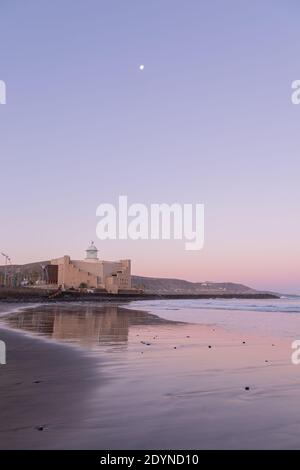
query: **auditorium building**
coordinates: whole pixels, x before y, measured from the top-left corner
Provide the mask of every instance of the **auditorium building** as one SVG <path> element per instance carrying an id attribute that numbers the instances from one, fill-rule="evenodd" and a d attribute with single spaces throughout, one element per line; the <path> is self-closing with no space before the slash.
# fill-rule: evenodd
<path id="1" fill-rule="evenodd" d="M 71 260 L 70 256 L 66 255 L 60 258 L 51 260 L 50 265 L 46 266 L 47 284 L 55 284 L 63 289 L 77 288 L 85 287 L 93 289 L 105 289 L 107 292 L 116 294 L 120 292 L 134 291 L 131 286 L 131 260 L 108 261 L 98 260 L 98 250 L 92 241 L 86 252 L 86 256 L 84 260 Z"/>

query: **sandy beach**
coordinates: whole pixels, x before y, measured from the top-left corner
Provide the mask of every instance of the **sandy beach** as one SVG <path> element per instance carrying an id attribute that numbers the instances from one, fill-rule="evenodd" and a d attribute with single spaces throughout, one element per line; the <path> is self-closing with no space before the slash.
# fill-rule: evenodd
<path id="1" fill-rule="evenodd" d="M 269 331 L 261 334 L 250 329 L 224 328 L 216 324 L 182 323 L 180 315 L 174 313 L 175 322 L 135 309 L 130 310 L 120 306 L 70 305 L 37 306 L 1 317 L 0 339 L 7 344 L 7 364 L 0 367 L 0 449 L 244 449 L 259 448 L 264 449 L 299 448 L 300 414 L 300 368 L 291 363 L 291 341 L 289 336 L 274 334 Z M 171 309 L 166 309 L 166 316 L 172 317 Z"/>

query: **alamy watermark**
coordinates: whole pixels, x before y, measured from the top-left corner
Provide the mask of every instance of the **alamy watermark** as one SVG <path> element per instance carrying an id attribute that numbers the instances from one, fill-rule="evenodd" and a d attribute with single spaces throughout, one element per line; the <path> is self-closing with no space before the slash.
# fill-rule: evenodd
<path id="1" fill-rule="evenodd" d="M 193 204 L 189 203 L 181 204 L 177 203 L 169 204 L 164 203 L 147 205 L 140 203 L 134 203 L 128 206 L 128 199 L 126 195 L 119 196 L 118 207 L 109 203 L 103 203 L 98 206 L 96 214 L 101 220 L 97 223 L 96 232 L 97 236 L 100 240 L 104 240 L 108 239 L 113 240 L 119 239 L 124 240 L 128 239 L 135 240 L 168 240 L 172 239 L 185 241 L 185 249 L 189 251 L 202 249 L 204 244 L 204 204 Z"/>
<path id="2" fill-rule="evenodd" d="M 293 89 L 291 96 L 291 100 L 293 104 L 298 105 L 300 104 L 300 80 L 294 80 L 291 85 L 292 91 Z"/>
<path id="3" fill-rule="evenodd" d="M 6 345 L 4 341 L 0 340 L 0 365 L 5 365 L 6 363 Z"/>
<path id="4" fill-rule="evenodd" d="M 0 80 L 0 105 L 5 105 L 6 103 L 6 83 L 2 80 Z"/>
<path id="5" fill-rule="evenodd" d="M 291 348 L 295 350 L 292 354 L 291 356 L 291 360 L 292 364 L 297 365 L 299 365 L 300 363 L 300 340 L 294 340 L 291 345 Z"/>

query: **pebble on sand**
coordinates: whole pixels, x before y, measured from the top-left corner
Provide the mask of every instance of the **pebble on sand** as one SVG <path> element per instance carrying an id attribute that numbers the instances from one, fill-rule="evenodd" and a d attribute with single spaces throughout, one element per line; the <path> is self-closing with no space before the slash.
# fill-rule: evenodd
<path id="1" fill-rule="evenodd" d="M 43 431 L 44 430 L 44 426 L 36 426 L 36 428 L 35 429 L 39 431 Z"/>

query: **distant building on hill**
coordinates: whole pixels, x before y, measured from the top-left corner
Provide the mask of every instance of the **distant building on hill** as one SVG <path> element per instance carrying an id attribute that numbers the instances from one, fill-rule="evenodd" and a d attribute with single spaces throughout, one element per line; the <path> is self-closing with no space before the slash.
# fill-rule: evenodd
<path id="1" fill-rule="evenodd" d="M 121 291 L 133 291 L 131 284 L 131 260 L 109 261 L 98 260 L 98 250 L 92 241 L 86 252 L 86 256 L 84 260 L 72 260 L 66 255 L 60 258 L 54 259 L 45 267 L 48 284 L 56 285 L 66 289 L 71 288 L 77 289 L 81 287 L 104 289 L 110 293 L 118 293 Z"/>

